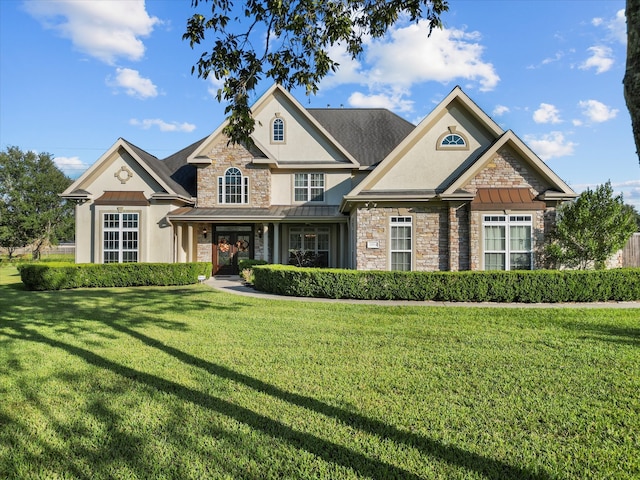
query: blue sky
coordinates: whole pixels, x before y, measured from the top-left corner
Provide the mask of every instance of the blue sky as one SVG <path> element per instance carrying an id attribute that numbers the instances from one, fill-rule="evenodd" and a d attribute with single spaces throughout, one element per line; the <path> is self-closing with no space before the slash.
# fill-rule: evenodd
<path id="1" fill-rule="evenodd" d="M 303 106 L 387 107 L 415 124 L 458 84 L 476 103 L 505 129 L 511 129 L 578 192 L 610 180 L 616 191 L 623 192 L 625 201 L 640 207 L 640 171 L 622 88 L 626 52 L 624 0 L 450 0 L 450 11 L 442 17 L 446 28 L 427 38 L 425 25 L 399 24 L 384 40 L 368 41 L 363 55 L 354 62 L 337 46 L 332 52 L 342 65 L 338 73 L 324 80 L 318 94 L 307 98 L 303 92 L 293 92 Z M 128 1 L 1 0 L 0 5 L 0 149 L 10 146 L 53 154 L 59 167 L 75 179 L 121 136 L 162 159 L 212 132 L 224 119 L 224 106 L 215 101 L 216 83 L 191 75 L 191 69 L 202 51 L 181 40 L 187 18 L 194 13 L 189 0 Z M 258 95 L 271 85 L 266 80 L 258 87 Z"/>

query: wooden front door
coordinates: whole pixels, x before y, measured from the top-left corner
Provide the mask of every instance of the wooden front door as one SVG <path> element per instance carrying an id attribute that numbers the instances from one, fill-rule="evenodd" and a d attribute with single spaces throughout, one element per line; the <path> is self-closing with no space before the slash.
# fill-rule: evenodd
<path id="1" fill-rule="evenodd" d="M 214 275 L 239 275 L 238 263 L 240 260 L 252 258 L 252 254 L 253 246 L 251 242 L 252 236 L 252 231 L 233 231 L 226 228 L 223 230 L 217 230 L 214 237 L 213 250 L 213 271 Z"/>

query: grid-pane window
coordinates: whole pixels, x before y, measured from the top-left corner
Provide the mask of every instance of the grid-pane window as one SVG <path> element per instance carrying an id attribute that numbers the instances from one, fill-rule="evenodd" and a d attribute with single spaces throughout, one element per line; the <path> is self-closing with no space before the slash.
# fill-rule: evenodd
<path id="1" fill-rule="evenodd" d="M 391 270 L 410 271 L 412 262 L 412 217 L 391 217 L 391 246 L 390 250 L 391 256 Z"/>
<path id="2" fill-rule="evenodd" d="M 294 179 L 294 200 L 297 202 L 304 202 L 308 201 L 315 202 L 320 202 L 324 201 L 325 177 L 323 173 L 296 173 Z"/>
<path id="3" fill-rule="evenodd" d="M 304 266 L 311 266 L 328 267 L 330 239 L 330 232 L 328 227 L 292 227 L 289 231 L 289 248 L 290 256 L 289 260 L 291 264 L 301 264 Z"/>
<path id="4" fill-rule="evenodd" d="M 233 167 L 228 169 L 227 169 L 224 175 L 218 178 L 218 202 L 224 204 L 245 204 L 249 203 L 249 190 L 248 177 L 242 175 L 242 172 L 237 168 Z"/>
<path id="5" fill-rule="evenodd" d="M 138 213 L 105 213 L 103 216 L 103 263 L 116 263 L 137 262 L 139 253 L 139 218 Z"/>
<path id="6" fill-rule="evenodd" d="M 532 215 L 485 215 L 483 219 L 484 241 L 484 270 L 532 270 Z"/>
<path id="7" fill-rule="evenodd" d="M 284 142 L 284 121 L 280 118 L 275 118 L 272 125 L 273 131 L 273 142 L 280 142 L 278 143 Z"/>

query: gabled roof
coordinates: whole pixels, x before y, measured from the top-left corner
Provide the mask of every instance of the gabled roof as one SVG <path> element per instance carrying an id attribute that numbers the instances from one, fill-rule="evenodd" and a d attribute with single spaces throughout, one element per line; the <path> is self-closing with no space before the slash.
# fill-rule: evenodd
<path id="1" fill-rule="evenodd" d="M 273 84 L 251 107 L 251 111 L 254 116 L 264 107 L 269 99 L 273 97 L 277 94 L 280 94 L 296 109 L 300 116 L 310 123 L 315 130 L 319 133 L 345 157 L 349 163 L 359 167 L 359 163 L 345 147 L 339 142 L 294 98 L 292 94 L 278 84 Z M 187 160 L 190 164 L 197 165 L 203 165 L 209 163 L 205 157 L 204 152 L 205 148 L 223 134 L 222 132 L 228 123 L 227 119 L 210 135 L 188 156 Z M 276 159 L 269 154 L 269 147 L 260 144 L 252 135 L 253 145 L 249 147 L 249 151 L 256 157 L 266 160 L 266 163 L 277 163 Z"/>
<path id="2" fill-rule="evenodd" d="M 482 125 L 493 136 L 497 138 L 505 131 L 495 122 L 474 102 L 464 93 L 460 87 L 456 86 L 438 105 L 435 109 L 424 118 L 386 157 L 371 173 L 344 198 L 352 198 L 364 191 L 372 190 L 375 185 L 386 173 L 390 168 L 401 160 L 406 152 L 410 150 L 413 144 L 423 137 L 446 112 L 448 108 L 454 104 L 459 105 Z"/>
<path id="3" fill-rule="evenodd" d="M 371 166 L 380 162 L 415 128 L 413 124 L 386 109 L 344 109 L 329 108 L 325 109 L 308 109 L 307 111 L 363 166 Z"/>
<path id="4" fill-rule="evenodd" d="M 525 160 L 530 167 L 552 186 L 552 190 L 557 191 L 562 198 L 573 198 L 578 195 L 554 172 L 512 131 L 508 130 L 487 148 L 478 158 L 467 164 L 465 168 L 454 177 L 442 193 L 441 197 L 445 198 L 449 195 L 454 195 L 475 176 L 476 176 L 495 155 L 498 151 L 507 146 L 515 150 L 518 155 Z"/>
<path id="5" fill-rule="evenodd" d="M 162 161 L 171 173 L 171 178 L 184 187 L 187 192 L 194 198 L 197 193 L 197 175 L 196 168 L 192 165 L 188 164 L 187 159 L 204 141 L 207 137 L 199 140 L 177 152 L 166 158 Z"/>
<path id="6" fill-rule="evenodd" d="M 186 200 L 191 200 L 191 194 L 179 183 L 171 177 L 172 173 L 169 167 L 154 156 L 120 137 L 100 158 L 63 192 L 62 196 L 65 198 L 75 198 L 78 192 L 86 183 L 102 166 L 106 162 L 116 153 L 121 149 L 128 153 L 160 186 L 167 193 L 180 197 Z"/>

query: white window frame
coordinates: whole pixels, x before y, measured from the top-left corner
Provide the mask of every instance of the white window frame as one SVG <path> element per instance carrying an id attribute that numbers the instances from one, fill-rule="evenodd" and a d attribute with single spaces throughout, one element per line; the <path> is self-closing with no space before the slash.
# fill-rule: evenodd
<path id="1" fill-rule="evenodd" d="M 140 261 L 140 214 L 137 212 L 102 212 L 102 263 L 136 263 Z M 130 222 L 135 222 L 134 226 Z M 131 259 L 132 254 L 135 258 Z"/>
<path id="2" fill-rule="evenodd" d="M 321 203 L 325 201 L 326 185 L 326 174 L 319 172 L 313 172 L 309 173 L 295 173 L 293 179 L 293 195 L 294 203 L 303 203 L 308 202 Z M 298 182 L 299 179 L 304 179 L 304 182 Z M 321 195 L 317 194 L 321 191 Z M 301 199 L 297 194 L 300 194 Z"/>
<path id="3" fill-rule="evenodd" d="M 533 256 L 534 248 L 533 236 L 534 232 L 533 223 L 534 214 L 526 213 L 507 214 L 501 213 L 499 214 L 484 214 L 482 224 L 482 262 L 484 270 L 488 270 L 487 265 L 486 255 L 491 254 L 504 255 L 504 270 L 512 270 L 511 254 L 529 255 L 529 266 L 532 271 L 534 268 Z M 486 227 L 503 227 L 505 232 L 504 241 L 504 249 L 491 249 L 487 248 L 487 231 Z M 512 227 L 529 227 L 529 236 L 528 241 L 529 249 L 525 248 L 512 248 Z"/>
<path id="4" fill-rule="evenodd" d="M 389 269 L 393 271 L 413 271 L 413 218 L 410 216 L 391 216 L 390 219 L 389 257 Z M 401 263 L 394 259 L 395 254 L 400 254 L 405 257 L 408 253 L 409 262 L 403 261 L 402 264 L 408 268 L 397 268 Z M 409 234 L 401 238 L 397 238 L 397 233 L 401 231 L 407 232 L 407 226 Z M 398 241 L 404 241 L 405 245 L 402 249 L 394 244 Z M 408 250 L 406 246 L 407 239 L 409 246 Z"/>
<path id="5" fill-rule="evenodd" d="M 236 205 L 249 203 L 249 180 L 248 176 L 243 175 L 241 170 L 236 167 L 231 167 L 226 169 L 223 175 L 218 177 L 218 204 L 231 204 Z M 239 177 L 240 181 L 239 185 L 234 183 L 230 183 L 227 181 L 231 174 L 232 171 L 234 177 Z M 238 187 L 239 191 L 233 191 L 231 190 Z M 238 199 L 241 201 L 230 201 L 228 200 Z M 236 171 L 240 175 L 235 175 Z"/>
<path id="6" fill-rule="evenodd" d="M 285 143 L 285 122 L 281 117 L 277 117 L 272 120 L 271 127 L 271 143 Z"/>

